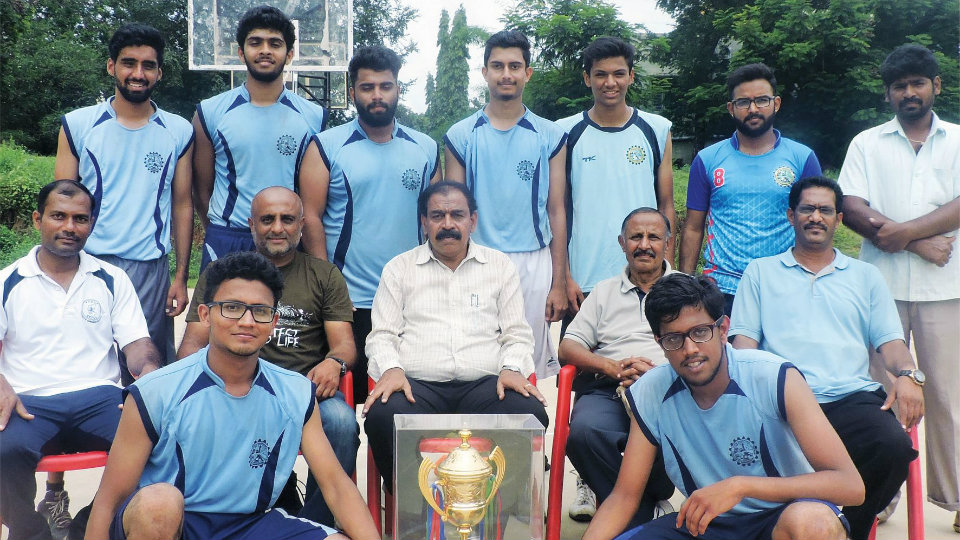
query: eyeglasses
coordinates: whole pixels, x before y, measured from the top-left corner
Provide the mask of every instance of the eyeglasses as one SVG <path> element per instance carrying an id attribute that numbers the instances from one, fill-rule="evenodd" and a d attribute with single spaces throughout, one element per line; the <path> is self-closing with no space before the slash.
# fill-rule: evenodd
<path id="1" fill-rule="evenodd" d="M 799 205 L 796 210 L 796 213 L 806 216 L 812 215 L 815 211 L 819 211 L 820 215 L 824 217 L 832 217 L 837 214 L 836 208 L 829 206 L 800 205 Z"/>
<path id="2" fill-rule="evenodd" d="M 685 332 L 677 332 L 665 334 L 656 340 L 665 351 L 673 351 L 681 348 L 688 336 L 694 343 L 704 343 L 710 341 L 714 335 L 714 328 L 719 326 L 723 319 L 723 315 L 714 322 L 715 323 L 696 326 Z"/>
<path id="3" fill-rule="evenodd" d="M 738 109 L 749 109 L 751 104 L 755 104 L 759 108 L 765 108 L 771 106 L 775 98 L 771 96 L 760 96 L 752 99 L 748 98 L 740 98 L 732 100 L 734 107 Z"/>
<path id="4" fill-rule="evenodd" d="M 271 323 L 276 312 L 275 308 L 265 305 L 249 305 L 241 302 L 231 301 L 223 301 L 221 302 L 212 302 L 206 305 L 211 307 L 215 305 L 219 306 L 221 315 L 228 319 L 238 320 L 243 318 L 247 311 L 251 313 L 255 322 L 260 323 Z"/>

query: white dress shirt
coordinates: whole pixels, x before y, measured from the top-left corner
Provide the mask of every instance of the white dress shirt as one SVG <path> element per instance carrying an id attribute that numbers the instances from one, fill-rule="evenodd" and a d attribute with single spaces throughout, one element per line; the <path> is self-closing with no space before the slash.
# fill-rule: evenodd
<path id="1" fill-rule="evenodd" d="M 401 367 L 407 376 L 422 381 L 468 381 L 499 373 L 504 366 L 517 366 L 525 378 L 534 371 L 532 331 L 525 319 L 519 279 L 515 266 L 505 254 L 470 241 L 466 257 L 454 271 L 435 258 L 428 244 L 423 244 L 392 259 L 384 268 L 374 300 L 371 316 L 372 328 L 366 342 L 369 375 L 377 381 L 388 368 Z"/>

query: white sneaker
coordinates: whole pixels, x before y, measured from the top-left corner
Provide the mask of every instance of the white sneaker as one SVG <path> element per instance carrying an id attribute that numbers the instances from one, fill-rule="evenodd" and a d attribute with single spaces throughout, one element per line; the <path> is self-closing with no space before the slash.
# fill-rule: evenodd
<path id="1" fill-rule="evenodd" d="M 878 524 L 882 524 L 888 520 L 892 516 L 895 511 L 897 506 L 900 499 L 900 492 L 897 492 L 892 499 L 888 505 L 877 515 Z"/>
<path id="2" fill-rule="evenodd" d="M 593 517 L 596 511 L 596 496 L 579 475 L 575 471 L 574 474 L 576 478 L 576 496 L 568 511 L 569 517 L 575 521 L 582 522 L 590 521 Z"/>
<path id="3" fill-rule="evenodd" d="M 656 505 L 653 515 L 653 519 L 656 519 L 666 515 L 674 512 L 675 510 L 669 500 L 665 499 L 659 501 Z"/>

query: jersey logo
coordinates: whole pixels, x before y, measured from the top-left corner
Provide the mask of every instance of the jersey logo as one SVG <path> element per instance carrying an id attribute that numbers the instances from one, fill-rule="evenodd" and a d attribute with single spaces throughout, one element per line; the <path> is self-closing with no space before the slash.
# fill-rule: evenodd
<path id="1" fill-rule="evenodd" d="M 773 177 L 776 184 L 782 187 L 791 187 L 796 178 L 794 170 L 787 166 L 781 166 L 774 170 Z"/>
<path id="2" fill-rule="evenodd" d="M 147 170 L 151 173 L 157 173 L 161 171 L 163 164 L 163 160 L 160 154 L 156 152 L 149 152 L 144 159 L 144 165 Z"/>
<path id="3" fill-rule="evenodd" d="M 248 461 L 251 468 L 260 468 L 265 466 L 269 457 L 270 448 L 266 441 L 262 439 L 258 439 L 254 441 Z"/>
<path id="4" fill-rule="evenodd" d="M 646 160 L 646 150 L 640 146 L 635 145 L 628 148 L 626 152 L 626 158 L 629 163 L 633 164 L 638 165 L 642 163 Z"/>
<path id="5" fill-rule="evenodd" d="M 96 323 L 100 321 L 102 317 L 102 308 L 100 303 L 94 299 L 87 299 L 83 301 L 81 309 L 81 317 L 88 322 L 92 323 Z"/>
<path id="6" fill-rule="evenodd" d="M 593 156 L 587 156 L 582 158 L 582 161 L 585 162 L 591 162 L 596 160 L 596 155 L 591 155 Z"/>
<path id="7" fill-rule="evenodd" d="M 534 166 L 531 161 L 525 160 L 521 160 L 516 167 L 516 171 L 520 179 L 525 182 L 531 182 L 533 178 L 534 170 Z"/>
<path id="8" fill-rule="evenodd" d="M 287 156 L 292 155 L 296 150 L 296 141 L 292 136 L 288 135 L 281 135 L 277 141 L 277 149 L 280 154 Z"/>
<path id="9" fill-rule="evenodd" d="M 420 176 L 417 170 L 411 168 L 404 171 L 401 176 L 401 180 L 403 187 L 409 190 L 415 190 L 418 186 L 420 182 Z"/>
<path id="10" fill-rule="evenodd" d="M 716 168 L 713 173 L 713 182 L 714 186 L 718 188 L 723 186 L 725 182 L 724 175 L 726 171 L 722 168 Z"/>
<path id="11" fill-rule="evenodd" d="M 757 462 L 759 456 L 759 452 L 755 443 L 748 437 L 736 437 L 730 444 L 729 451 L 731 459 L 740 466 L 747 467 Z"/>

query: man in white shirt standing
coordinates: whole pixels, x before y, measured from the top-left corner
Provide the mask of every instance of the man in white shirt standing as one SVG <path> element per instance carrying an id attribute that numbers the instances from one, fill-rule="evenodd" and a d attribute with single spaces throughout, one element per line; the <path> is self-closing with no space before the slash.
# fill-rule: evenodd
<path id="1" fill-rule="evenodd" d="M 378 382 L 364 404 L 365 428 L 376 463 L 390 490 L 393 467 L 393 418 L 395 414 L 442 413 L 533 414 L 545 427 L 548 423 L 544 396 L 526 378 L 534 372 L 532 332 L 524 317 L 523 301 L 517 269 L 506 254 L 469 241 L 477 222 L 477 205 L 468 188 L 460 182 L 440 181 L 423 190 L 417 202 L 421 223 L 428 242 L 393 258 L 385 267 L 373 302 L 372 329 L 366 341 L 370 376 Z"/>
<path id="2" fill-rule="evenodd" d="M 887 98 L 897 117 L 859 134 L 851 141 L 838 181 L 845 194 L 843 223 L 864 237 L 860 258 L 876 266 L 884 277 L 895 300 L 908 346 L 912 337 L 917 360 L 929 383 L 924 388 L 928 425 L 926 429 L 928 500 L 955 513 L 954 529 L 960 534 L 960 392 L 960 334 L 956 331 L 960 317 L 960 260 L 951 256 L 960 221 L 960 126 L 943 121 L 931 110 L 941 87 L 938 62 L 930 51 L 920 45 L 904 45 L 894 50 L 879 69 Z"/>

